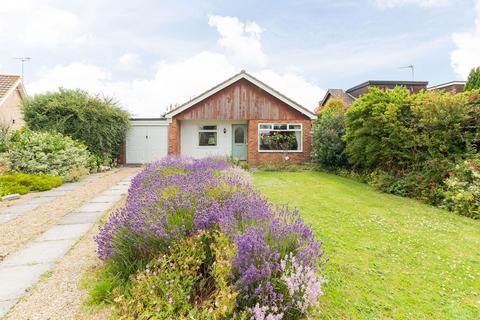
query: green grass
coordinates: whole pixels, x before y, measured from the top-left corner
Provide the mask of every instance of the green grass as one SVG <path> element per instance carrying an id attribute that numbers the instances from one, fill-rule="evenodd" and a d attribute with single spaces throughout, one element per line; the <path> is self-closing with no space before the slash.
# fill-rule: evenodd
<path id="1" fill-rule="evenodd" d="M 325 254 L 330 260 L 325 266 L 324 274 L 328 281 L 324 288 L 325 294 L 322 298 L 322 307 L 321 319 L 480 319 L 480 222 L 429 206 L 414 200 L 380 193 L 364 184 L 329 174 L 317 172 L 269 172 L 262 171 L 254 173 L 255 184 L 273 203 L 286 204 L 297 207 L 305 220 L 324 243 Z"/>

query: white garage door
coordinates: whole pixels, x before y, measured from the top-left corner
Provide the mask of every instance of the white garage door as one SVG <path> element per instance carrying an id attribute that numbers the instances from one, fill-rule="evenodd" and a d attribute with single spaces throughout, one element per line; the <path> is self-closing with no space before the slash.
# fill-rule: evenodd
<path id="1" fill-rule="evenodd" d="M 167 156 L 168 150 L 168 124 L 164 121 L 149 121 L 151 122 L 138 121 L 132 120 L 132 126 L 127 135 L 126 142 L 126 160 L 127 164 L 134 164 L 149 163 Z"/>

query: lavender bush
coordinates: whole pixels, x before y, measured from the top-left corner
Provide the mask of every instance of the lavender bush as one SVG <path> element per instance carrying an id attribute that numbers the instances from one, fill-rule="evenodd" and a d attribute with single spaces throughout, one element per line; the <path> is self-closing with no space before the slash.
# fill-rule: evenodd
<path id="1" fill-rule="evenodd" d="M 318 275 L 318 268 L 324 261 L 321 245 L 308 226 L 304 224 L 297 211 L 273 206 L 253 187 L 250 175 L 241 169 L 229 166 L 226 162 L 210 158 L 201 160 L 174 158 L 168 158 L 148 166 L 132 180 L 125 207 L 115 212 L 101 229 L 97 239 L 99 256 L 108 265 L 114 265 L 124 277 L 134 279 L 137 272 L 160 255 L 169 254 L 171 247 L 200 233 L 218 232 L 228 238 L 235 250 L 228 262 L 231 266 L 228 278 L 236 293 L 235 314 L 236 318 L 267 319 L 304 319 L 317 303 L 323 281 Z M 214 258 L 204 260 L 203 278 L 208 278 Z"/>

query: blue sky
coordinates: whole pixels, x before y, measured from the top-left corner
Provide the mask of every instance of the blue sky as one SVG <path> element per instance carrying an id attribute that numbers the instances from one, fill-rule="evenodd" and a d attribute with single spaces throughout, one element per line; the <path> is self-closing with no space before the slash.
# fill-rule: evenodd
<path id="1" fill-rule="evenodd" d="M 427 80 L 432 85 L 453 80 L 463 80 L 472 66 L 480 65 L 480 0 L 446 0 L 286 1 L 161 1 L 148 0 L 132 1 L 96 0 L 70 1 L 50 0 L 20 0 L 4 3 L 0 8 L 0 73 L 20 73 L 20 64 L 11 57 L 29 56 L 33 59 L 25 65 L 25 80 L 28 93 L 34 94 L 62 87 L 85 89 L 89 91 L 117 97 L 122 105 L 137 116 L 158 116 L 168 105 L 181 103 L 239 71 L 243 68 L 312 110 L 327 88 L 347 88 L 369 79 L 410 80 L 410 71 L 398 67 L 413 64 L 416 69 L 416 80 Z"/>

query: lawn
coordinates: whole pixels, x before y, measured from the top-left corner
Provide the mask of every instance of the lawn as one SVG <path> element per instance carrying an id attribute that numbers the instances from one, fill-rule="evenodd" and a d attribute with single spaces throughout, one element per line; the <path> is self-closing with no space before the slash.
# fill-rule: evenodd
<path id="1" fill-rule="evenodd" d="M 328 281 L 322 301 L 322 319 L 480 319 L 480 222 L 429 206 L 417 201 L 377 192 L 368 186 L 351 180 L 320 172 L 260 172 L 254 173 L 255 185 L 274 203 L 288 204 L 298 208 L 307 223 L 311 224 L 319 239 L 323 240 L 326 253 L 330 260 L 325 266 L 325 276 Z"/>

